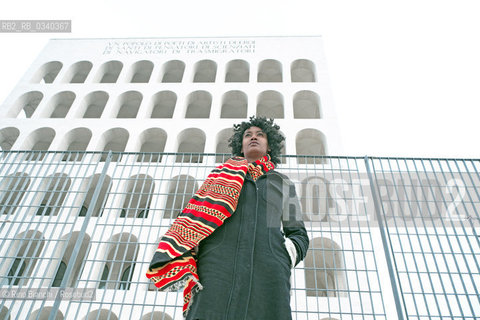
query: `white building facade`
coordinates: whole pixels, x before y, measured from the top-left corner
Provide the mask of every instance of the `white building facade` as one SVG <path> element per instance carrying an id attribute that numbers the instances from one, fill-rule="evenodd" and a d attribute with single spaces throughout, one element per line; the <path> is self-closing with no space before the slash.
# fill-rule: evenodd
<path id="1" fill-rule="evenodd" d="M 340 149 L 339 137 L 320 37 L 288 37 L 282 38 L 144 39 L 113 39 L 51 40 L 2 106 L 3 140 L 10 140 L 3 149 L 82 150 L 101 151 L 111 148 L 116 151 L 227 152 L 225 141 L 229 136 L 232 125 L 253 115 L 257 115 L 275 118 L 286 138 L 285 154 L 306 154 L 316 155 L 337 154 Z"/>

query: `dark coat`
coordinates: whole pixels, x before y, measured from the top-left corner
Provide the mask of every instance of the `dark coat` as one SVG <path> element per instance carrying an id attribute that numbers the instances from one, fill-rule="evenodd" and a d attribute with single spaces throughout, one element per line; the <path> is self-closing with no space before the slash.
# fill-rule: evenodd
<path id="1" fill-rule="evenodd" d="M 198 272 L 203 288 L 194 297 L 186 319 L 225 320 L 291 320 L 290 297 L 290 285 L 291 265 L 290 258 L 286 249 L 284 235 L 292 240 L 297 250 L 297 263 L 305 257 L 309 243 L 308 236 L 301 218 L 301 213 L 294 186 L 286 176 L 271 169 L 254 182 L 247 173 L 235 213 L 229 218 L 208 237 L 200 243 L 198 254 Z"/>

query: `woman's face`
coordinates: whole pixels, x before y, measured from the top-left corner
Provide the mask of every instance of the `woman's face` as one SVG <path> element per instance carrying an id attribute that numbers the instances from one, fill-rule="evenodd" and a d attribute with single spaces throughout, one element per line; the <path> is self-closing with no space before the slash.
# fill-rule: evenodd
<path id="1" fill-rule="evenodd" d="M 243 135 L 242 146 L 242 150 L 241 150 L 248 162 L 253 162 L 261 158 L 267 154 L 269 150 L 268 141 L 267 135 L 263 132 L 261 128 L 253 126 L 247 129 L 246 129 Z"/>

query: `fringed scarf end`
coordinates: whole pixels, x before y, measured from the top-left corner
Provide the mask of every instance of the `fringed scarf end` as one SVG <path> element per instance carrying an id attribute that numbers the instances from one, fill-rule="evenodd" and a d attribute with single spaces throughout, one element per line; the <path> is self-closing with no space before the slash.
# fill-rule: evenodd
<path id="1" fill-rule="evenodd" d="M 189 277 L 186 281 L 184 292 L 184 297 L 183 316 L 185 320 L 188 313 L 193 302 L 193 300 L 195 296 L 199 291 L 203 289 L 203 287 L 200 282 L 196 278 L 192 277 Z"/>

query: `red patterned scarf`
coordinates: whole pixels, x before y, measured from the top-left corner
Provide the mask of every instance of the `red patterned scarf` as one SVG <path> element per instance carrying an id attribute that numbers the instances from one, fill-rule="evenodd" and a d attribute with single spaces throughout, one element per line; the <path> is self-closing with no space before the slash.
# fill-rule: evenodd
<path id="1" fill-rule="evenodd" d="M 146 276 L 154 282 L 156 287 L 163 291 L 175 291 L 184 286 L 184 301 L 183 312 L 185 316 L 189 307 L 189 303 L 194 293 L 202 289 L 198 276 L 194 249 L 203 239 L 207 237 L 229 217 L 235 212 L 245 177 L 248 171 L 254 180 L 270 170 L 275 168 L 268 155 L 250 165 L 245 158 L 239 157 L 232 158 L 212 171 L 199 189 L 176 219 L 162 238 L 152 259 Z"/>

